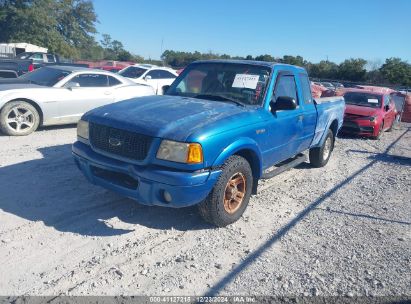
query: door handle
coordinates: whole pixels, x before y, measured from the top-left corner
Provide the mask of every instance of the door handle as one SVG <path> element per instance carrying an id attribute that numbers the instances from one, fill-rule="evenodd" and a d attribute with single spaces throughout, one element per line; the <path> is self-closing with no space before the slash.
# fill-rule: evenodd
<path id="1" fill-rule="evenodd" d="M 104 94 L 106 95 L 110 95 L 113 93 L 110 91 L 105 91 Z"/>

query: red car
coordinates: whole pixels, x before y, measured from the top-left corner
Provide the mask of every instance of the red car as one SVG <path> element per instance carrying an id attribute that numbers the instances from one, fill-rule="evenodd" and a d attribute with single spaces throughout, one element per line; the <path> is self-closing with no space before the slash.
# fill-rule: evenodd
<path id="1" fill-rule="evenodd" d="M 356 90 L 352 89 L 344 93 L 346 107 L 343 125 L 341 132 L 348 133 L 371 137 L 375 139 L 379 139 L 384 131 L 391 130 L 398 114 L 391 96 L 382 92 L 374 92 L 360 89 Z"/>

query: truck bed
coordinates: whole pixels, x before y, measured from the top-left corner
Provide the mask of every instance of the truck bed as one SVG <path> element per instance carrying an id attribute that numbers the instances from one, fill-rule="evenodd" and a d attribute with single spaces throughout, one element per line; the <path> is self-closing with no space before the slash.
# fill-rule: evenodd
<path id="1" fill-rule="evenodd" d="M 29 71 L 29 68 L 32 63 L 32 60 L 18 59 L 0 59 L 0 78 L 15 78 L 24 74 L 25 73 Z"/>
<path id="2" fill-rule="evenodd" d="M 314 99 L 317 109 L 317 123 L 314 137 L 311 146 L 314 147 L 319 146 L 322 142 L 323 137 L 326 129 L 330 128 L 331 123 L 336 120 L 338 122 L 337 131 L 341 128 L 343 120 L 345 107 L 345 102 L 342 96 L 318 98 Z"/>

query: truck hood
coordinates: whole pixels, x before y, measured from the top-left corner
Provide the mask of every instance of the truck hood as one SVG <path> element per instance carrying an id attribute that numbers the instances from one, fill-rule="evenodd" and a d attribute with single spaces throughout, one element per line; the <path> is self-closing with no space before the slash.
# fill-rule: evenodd
<path id="1" fill-rule="evenodd" d="M 227 129 L 233 128 L 234 123 L 236 128 L 254 123 L 253 118 L 256 122 L 261 121 L 262 117 L 254 117 L 260 115 L 250 115 L 251 112 L 257 112 L 257 109 L 253 107 L 242 107 L 228 102 L 224 102 L 191 98 L 187 97 L 159 95 L 160 96 L 150 96 L 137 98 L 112 104 L 95 109 L 85 114 L 83 119 L 117 128 L 124 129 L 154 137 L 165 138 L 178 141 L 186 141 L 191 134 L 191 141 L 201 136 L 209 136 L 223 132 Z M 224 119 L 224 123 L 220 122 Z"/>
<path id="2" fill-rule="evenodd" d="M 362 116 L 374 116 L 378 114 L 379 110 L 379 108 L 366 107 L 362 106 L 358 106 L 354 105 L 346 104 L 345 114 L 348 114 Z"/>

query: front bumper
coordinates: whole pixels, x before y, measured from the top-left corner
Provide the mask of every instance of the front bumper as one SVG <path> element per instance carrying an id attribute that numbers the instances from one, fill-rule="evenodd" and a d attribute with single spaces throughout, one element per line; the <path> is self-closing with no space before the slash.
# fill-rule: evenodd
<path id="1" fill-rule="evenodd" d="M 93 151 L 91 147 L 78 141 L 73 144 L 72 153 L 76 164 L 90 182 L 108 189 L 135 200 L 144 205 L 154 205 L 179 208 L 197 204 L 204 200 L 210 192 L 222 171 L 220 170 L 208 170 L 201 172 L 193 172 L 179 171 L 157 166 L 139 166 L 104 156 Z M 167 202 L 164 197 L 165 190 L 171 195 L 171 202 Z"/>
<path id="2" fill-rule="evenodd" d="M 341 133 L 346 133 L 355 134 L 363 136 L 374 136 L 375 130 L 379 130 L 377 129 L 379 128 L 376 129 L 376 124 L 366 120 L 344 120 L 341 130 Z"/>

